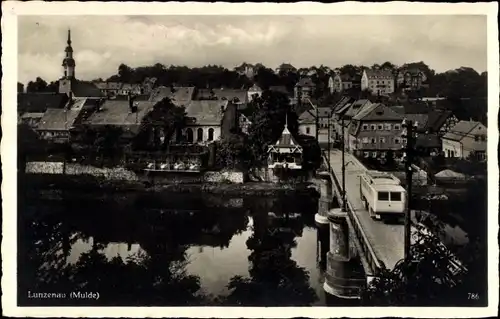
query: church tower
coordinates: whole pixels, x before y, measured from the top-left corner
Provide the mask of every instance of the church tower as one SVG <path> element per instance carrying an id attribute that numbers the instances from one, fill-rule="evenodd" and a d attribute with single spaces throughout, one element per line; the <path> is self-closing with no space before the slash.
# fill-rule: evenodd
<path id="1" fill-rule="evenodd" d="M 68 32 L 67 46 L 65 49 L 65 57 L 62 62 L 62 65 L 64 73 L 63 77 L 59 80 L 59 93 L 64 93 L 71 96 L 72 90 L 72 85 L 75 80 L 75 65 L 76 67 L 75 61 L 73 57 L 73 49 L 71 45 L 72 41 L 71 40 L 71 32 L 69 29 Z"/>

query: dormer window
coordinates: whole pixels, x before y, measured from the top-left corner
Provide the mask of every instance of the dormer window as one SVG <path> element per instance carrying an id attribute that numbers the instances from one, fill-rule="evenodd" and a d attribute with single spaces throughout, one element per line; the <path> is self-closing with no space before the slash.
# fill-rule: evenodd
<path id="1" fill-rule="evenodd" d="M 376 125 L 371 125 L 371 130 L 375 131 L 376 129 Z"/>
<path id="2" fill-rule="evenodd" d="M 362 126 L 362 130 L 365 131 L 367 131 L 368 130 L 368 126 L 369 125 L 365 124 Z"/>

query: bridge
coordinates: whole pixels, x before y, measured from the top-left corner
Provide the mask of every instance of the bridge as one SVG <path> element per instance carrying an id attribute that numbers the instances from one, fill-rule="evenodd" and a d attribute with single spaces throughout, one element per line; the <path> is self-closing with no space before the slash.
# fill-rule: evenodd
<path id="1" fill-rule="evenodd" d="M 384 268 L 391 269 L 404 257 L 404 226 L 401 224 L 387 224 L 381 221 L 374 220 L 370 217 L 361 200 L 360 193 L 360 177 L 367 169 L 353 155 L 345 152 L 345 183 L 347 204 L 347 220 L 349 228 L 349 236 L 356 248 L 367 275 L 372 276 L 376 275 L 379 270 Z M 329 176 L 332 180 L 332 188 L 340 204 L 342 205 L 342 186 L 341 182 L 342 178 L 342 152 L 339 150 L 330 150 L 330 159 Z M 327 163 L 328 157 L 326 153 L 323 158 Z"/>

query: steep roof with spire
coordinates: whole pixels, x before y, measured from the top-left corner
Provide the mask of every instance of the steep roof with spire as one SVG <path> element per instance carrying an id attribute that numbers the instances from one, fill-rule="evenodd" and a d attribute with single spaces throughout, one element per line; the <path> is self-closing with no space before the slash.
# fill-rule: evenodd
<path id="1" fill-rule="evenodd" d="M 67 45 L 65 49 L 66 55 L 64 59 L 63 58 L 62 66 L 73 67 L 75 67 L 76 64 L 74 59 L 72 56 L 73 51 L 71 37 L 71 32 L 68 28 L 68 32 Z"/>
<path id="2" fill-rule="evenodd" d="M 276 150 L 276 148 L 281 149 L 290 149 L 291 152 L 296 151 L 302 151 L 302 147 L 300 145 L 290 132 L 288 129 L 288 125 L 287 116 L 286 119 L 286 123 L 281 135 L 277 141 L 274 145 L 270 146 L 269 151 Z"/>

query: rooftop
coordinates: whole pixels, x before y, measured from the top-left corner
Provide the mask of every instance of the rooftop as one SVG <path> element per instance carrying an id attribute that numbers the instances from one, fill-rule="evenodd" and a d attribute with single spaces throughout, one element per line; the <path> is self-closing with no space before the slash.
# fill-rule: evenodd
<path id="1" fill-rule="evenodd" d="M 296 87 L 314 87 L 315 85 L 311 78 L 307 77 L 303 78 L 301 78 L 296 85 Z"/>
<path id="2" fill-rule="evenodd" d="M 92 125 L 103 125 L 126 126 L 136 130 L 138 129 L 144 117 L 152 110 L 155 103 L 148 101 L 135 101 L 134 103 L 137 107 L 137 112 L 132 113 L 130 109 L 129 102 L 125 100 L 106 100 L 101 106 L 101 110 L 90 115 L 86 122 Z"/>
<path id="3" fill-rule="evenodd" d="M 481 124 L 480 123 L 475 121 L 461 121 L 456 124 L 456 125 L 452 127 L 453 128 L 442 137 L 445 139 L 447 139 L 456 141 L 460 141 L 466 137 L 467 137 L 470 132 L 477 126 Z"/>
<path id="4" fill-rule="evenodd" d="M 186 107 L 186 112 L 188 117 L 195 119 L 194 125 L 221 125 L 223 117 L 223 113 L 228 104 L 228 101 L 210 100 L 192 100 Z"/>
<path id="5" fill-rule="evenodd" d="M 41 113 L 45 112 L 49 108 L 63 108 L 68 99 L 67 94 L 51 93 L 18 93 L 17 98 L 18 112 L 22 113 L 26 112 L 33 113 Z"/>
<path id="6" fill-rule="evenodd" d="M 73 100 L 73 104 L 69 108 L 48 108 L 45 112 L 38 125 L 37 130 L 54 131 L 60 131 L 69 130 L 74 123 L 78 116 L 84 108 L 84 107 L 88 99 L 82 98 L 77 98 Z"/>
<path id="7" fill-rule="evenodd" d="M 73 81 L 72 79 L 71 89 L 74 97 L 85 97 L 89 98 L 104 97 L 103 93 L 101 91 L 95 84 L 95 83 L 77 80 L 75 78 Z"/>
<path id="8" fill-rule="evenodd" d="M 187 105 L 193 98 L 195 87 L 169 87 L 161 86 L 156 88 L 151 95 L 150 100 L 152 102 L 158 102 L 162 100 L 166 97 L 170 98 L 174 104 L 178 106 Z"/>
<path id="9" fill-rule="evenodd" d="M 365 71 L 367 75 L 368 78 L 382 78 L 386 79 L 388 78 L 392 79 L 394 77 L 392 73 L 390 71 L 382 70 L 366 69 Z"/>

